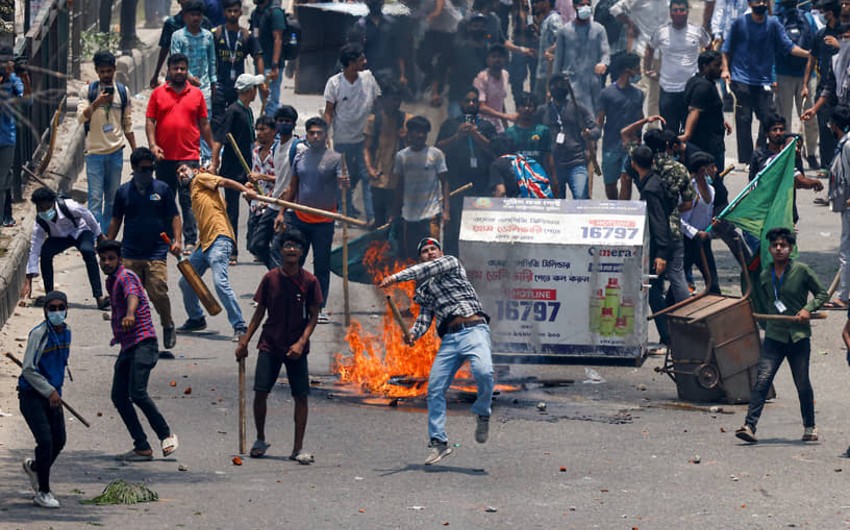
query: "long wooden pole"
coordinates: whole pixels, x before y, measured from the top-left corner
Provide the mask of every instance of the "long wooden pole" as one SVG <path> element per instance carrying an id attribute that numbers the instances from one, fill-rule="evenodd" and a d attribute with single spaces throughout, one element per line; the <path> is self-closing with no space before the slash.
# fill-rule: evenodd
<path id="1" fill-rule="evenodd" d="M 286 208 L 316 215 L 320 215 L 331 219 L 363 227 L 369 224 L 365 221 L 353 218 L 331 211 L 307 206 L 280 199 L 264 196 L 258 196 L 256 200 L 281 206 Z"/>
<path id="2" fill-rule="evenodd" d="M 783 315 L 767 314 L 753 313 L 753 317 L 757 320 L 768 321 L 778 321 L 793 322 L 797 320 L 795 316 L 791 315 Z M 810 314 L 810 320 L 821 320 L 827 318 L 827 313 L 814 312 Z"/>
<path id="3" fill-rule="evenodd" d="M 348 224 L 343 222 L 342 231 L 342 275 L 344 303 L 344 324 L 347 329 L 350 325 L 350 309 L 349 286 L 349 272 L 348 261 L 349 257 L 348 246 Z M 342 157 L 342 167 L 343 183 L 341 186 L 341 210 L 346 214 L 348 203 L 347 197 L 348 185 L 348 169 L 345 161 L 345 157 Z M 364 182 L 364 186 L 369 184 Z"/>
<path id="4" fill-rule="evenodd" d="M 402 332 L 407 344 L 411 341 L 411 336 L 408 328 L 405 323 L 400 311 L 397 305 L 393 299 L 391 295 L 387 295 L 386 298 L 390 308 L 395 321 L 398 325 Z"/>
<path id="5" fill-rule="evenodd" d="M 91 427 L 90 423 L 83 417 L 71 406 L 67 403 L 64 399 L 60 398 L 61 404 L 87 428 Z M 10 352 L 6 352 L 5 355 L 8 358 L 18 366 L 23 368 L 22 362 L 18 359 Z"/>
<path id="6" fill-rule="evenodd" d="M 246 454 L 247 439 L 246 432 L 247 419 L 246 421 L 246 375 L 245 358 L 240 358 L 238 362 L 238 381 L 239 401 L 238 405 L 239 419 L 239 454 Z"/>

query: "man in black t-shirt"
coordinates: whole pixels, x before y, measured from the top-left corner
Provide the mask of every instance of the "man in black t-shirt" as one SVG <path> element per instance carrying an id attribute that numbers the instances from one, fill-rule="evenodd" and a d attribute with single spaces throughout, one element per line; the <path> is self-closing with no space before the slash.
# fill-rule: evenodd
<path id="1" fill-rule="evenodd" d="M 238 95 L 235 85 L 237 79 L 245 70 L 245 62 L 248 54 L 254 59 L 256 74 L 263 74 L 264 70 L 263 52 L 257 39 L 245 28 L 239 27 L 239 20 L 242 14 L 241 0 L 224 0 L 224 12 L 226 19 L 226 24 L 215 28 L 212 32 L 214 38 L 216 59 L 217 79 L 215 94 L 212 103 L 212 128 L 215 133 L 222 122 L 222 118 L 228 106 L 237 100 Z"/>
<path id="2" fill-rule="evenodd" d="M 449 189 L 453 190 L 471 182 L 474 188 L 450 198 L 451 217 L 445 227 L 444 244 L 445 253 L 458 257 L 460 224 L 464 197 L 469 196 L 484 197 L 490 195 L 489 184 L 489 169 L 493 158 L 489 146 L 490 139 L 497 133 L 493 124 L 478 117 L 479 101 L 479 91 L 475 88 L 470 86 L 461 102 L 462 118 L 448 118 L 441 126 L 435 146 L 444 152 L 449 174 Z"/>
<path id="3" fill-rule="evenodd" d="M 719 53 L 714 51 L 707 51 L 700 54 L 698 61 L 698 74 L 688 81 L 685 88 L 684 101 L 687 111 L 683 134 L 679 136 L 680 141 L 691 143 L 713 156 L 718 170 L 725 168 L 725 147 L 724 136 L 731 133 L 731 125 L 724 120 L 722 111 L 723 105 L 716 83 L 720 76 L 722 69 L 722 59 Z"/>

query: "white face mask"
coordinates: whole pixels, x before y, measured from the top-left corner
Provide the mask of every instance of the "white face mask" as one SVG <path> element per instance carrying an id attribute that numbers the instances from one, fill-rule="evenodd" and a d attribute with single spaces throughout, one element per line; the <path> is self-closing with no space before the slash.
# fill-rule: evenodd
<path id="1" fill-rule="evenodd" d="M 60 311 L 49 311 L 47 314 L 47 319 L 52 326 L 59 326 L 63 324 L 66 318 L 66 310 L 62 310 Z"/>
<path id="2" fill-rule="evenodd" d="M 592 6 L 581 6 L 576 10 L 578 19 L 583 20 L 587 20 L 591 18 L 592 12 Z"/>

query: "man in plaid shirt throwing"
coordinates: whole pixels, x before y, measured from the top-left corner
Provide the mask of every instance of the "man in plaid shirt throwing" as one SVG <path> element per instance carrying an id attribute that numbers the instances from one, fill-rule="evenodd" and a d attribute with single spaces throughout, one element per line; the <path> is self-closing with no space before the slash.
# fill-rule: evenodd
<path id="1" fill-rule="evenodd" d="M 466 276 L 465 270 L 456 257 L 443 254 L 440 243 L 436 238 L 426 237 L 419 242 L 418 249 L 421 263 L 384 278 L 379 285 L 382 289 L 396 283 L 417 280 L 414 301 L 420 305 L 420 313 L 410 332 L 410 345 L 428 330 L 433 319 L 436 318 L 437 330 L 442 342 L 431 369 L 428 386 L 429 450 L 425 465 L 434 464 L 452 453 L 445 430 L 446 418 L 446 392 L 460 366 L 468 359 L 477 387 L 477 398 L 471 409 L 477 420 L 475 438 L 478 443 L 485 443 L 488 438 L 494 380 L 488 315 L 484 311 L 476 293 Z"/>

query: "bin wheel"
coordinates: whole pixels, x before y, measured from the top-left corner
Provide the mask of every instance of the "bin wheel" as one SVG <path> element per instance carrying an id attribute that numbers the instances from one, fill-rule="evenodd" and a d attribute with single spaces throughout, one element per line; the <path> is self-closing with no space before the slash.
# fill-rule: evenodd
<path id="1" fill-rule="evenodd" d="M 695 374 L 699 385 L 706 389 L 714 389 L 719 383 L 720 376 L 716 367 L 708 364 L 701 364 L 696 370 Z"/>

